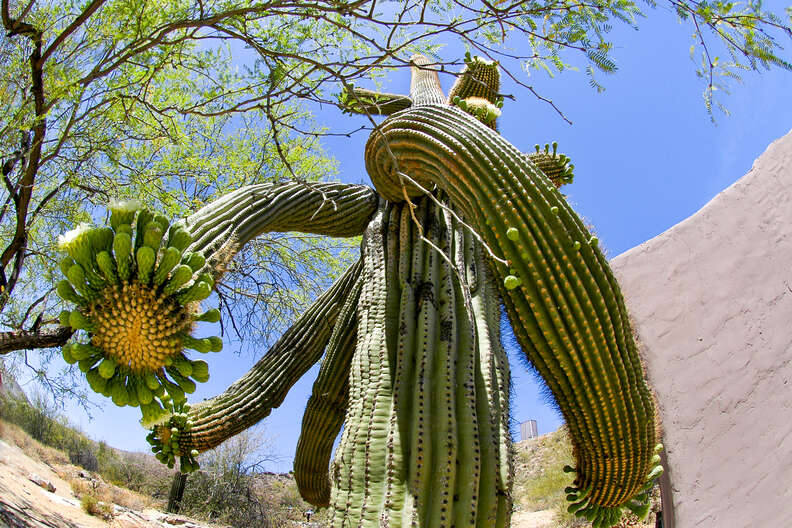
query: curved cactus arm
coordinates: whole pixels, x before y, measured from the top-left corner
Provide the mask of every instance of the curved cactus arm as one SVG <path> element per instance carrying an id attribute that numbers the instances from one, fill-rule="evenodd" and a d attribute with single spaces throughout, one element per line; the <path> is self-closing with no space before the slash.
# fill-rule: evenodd
<path id="1" fill-rule="evenodd" d="M 334 442 L 343 424 L 348 404 L 350 368 L 357 341 L 357 309 L 362 283 L 358 281 L 346 300 L 338 317 L 310 397 L 306 406 L 294 461 L 294 477 L 300 493 L 304 500 L 318 507 L 329 506 L 330 494 L 329 466 Z"/>
<path id="2" fill-rule="evenodd" d="M 339 96 L 339 102 L 342 108 L 345 113 L 353 113 L 369 115 L 391 115 L 399 111 L 409 108 L 412 104 L 412 100 L 407 96 L 397 94 L 383 93 L 356 87 L 352 87 L 351 91 L 345 88 Z"/>
<path id="3" fill-rule="evenodd" d="M 552 391 L 568 423 L 575 447 L 578 497 L 586 500 L 585 509 L 602 522 L 643 490 L 653 469 L 653 451 L 656 435 L 653 399 L 645 381 L 620 290 L 595 240 L 549 180 L 518 151 L 495 132 L 452 106 L 417 106 L 389 118 L 371 136 L 366 147 L 366 167 L 376 187 L 386 199 L 396 201 L 423 193 L 418 187 L 402 185 L 411 179 L 423 187 L 440 186 L 493 251 L 505 257 L 506 261 L 493 266 L 517 339 Z"/>
<path id="4" fill-rule="evenodd" d="M 228 438 L 256 424 L 282 403 L 288 391 L 305 372 L 319 360 L 329 340 L 338 315 L 347 298 L 353 293 L 361 271 L 361 265 L 359 261 L 351 267 L 324 293 L 313 304 L 260 360 L 241 378 L 220 395 L 193 406 L 188 413 L 192 428 L 181 435 L 179 443 L 182 452 L 188 453 L 194 449 L 200 452 L 213 448 Z"/>
<path id="5" fill-rule="evenodd" d="M 192 242 L 186 250 L 201 253 L 210 264 L 229 258 L 238 249 L 251 240 L 266 232 L 296 231 L 338 237 L 349 237 L 361 235 L 376 208 L 378 200 L 376 193 L 368 186 L 339 183 L 306 183 L 291 182 L 251 185 L 227 194 L 200 209 L 177 224 L 186 230 L 192 236 Z"/>
<path id="6" fill-rule="evenodd" d="M 541 151 L 539 144 L 535 145 L 535 152 L 525 154 L 532 164 L 551 180 L 556 188 L 560 188 L 563 185 L 572 183 L 574 179 L 574 165 L 570 163 L 570 158 L 563 154 L 557 152 L 557 143 L 553 141 L 551 150 L 551 144 L 545 144 L 544 151 Z"/>

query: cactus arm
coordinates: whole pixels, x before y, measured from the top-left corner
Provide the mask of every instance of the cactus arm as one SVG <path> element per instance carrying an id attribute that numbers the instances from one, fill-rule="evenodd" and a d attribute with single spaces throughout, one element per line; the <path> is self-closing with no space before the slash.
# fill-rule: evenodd
<path id="1" fill-rule="evenodd" d="M 381 207 L 374 216 L 363 236 L 361 247 L 363 266 L 362 277 L 363 281 L 358 310 L 358 340 L 350 371 L 350 403 L 346 419 L 346 425 L 337 451 L 336 460 L 343 459 L 349 462 L 340 467 L 336 465 L 335 476 L 336 481 L 331 498 L 336 513 L 359 522 L 377 512 L 371 508 L 372 497 L 383 484 L 382 474 L 375 472 L 385 465 L 377 461 L 384 451 L 383 442 L 372 440 L 386 424 L 381 409 L 387 402 L 389 381 L 385 375 L 389 370 L 384 340 L 385 267 L 383 241 L 383 225 L 390 213 L 390 207 Z M 331 525 L 336 526 L 340 518 L 334 517 Z"/>
<path id="2" fill-rule="evenodd" d="M 350 91 L 345 89 L 339 97 L 339 101 L 344 112 L 371 115 L 391 115 L 397 112 L 408 108 L 412 105 L 412 101 L 409 97 L 398 94 L 383 93 L 355 87 Z"/>
<path id="3" fill-rule="evenodd" d="M 619 506 L 642 490 L 649 470 L 655 439 L 653 402 L 641 369 L 620 292 L 604 257 L 588 232 L 551 183 L 520 152 L 493 131 L 452 106 L 416 106 L 386 120 L 370 138 L 366 148 L 366 166 L 376 187 L 387 200 L 399 201 L 406 194 L 417 197 L 422 191 L 415 187 L 403 187 L 404 173 L 426 188 L 435 184 L 445 191 L 493 251 L 505 257 L 509 265 L 498 264 L 493 267 L 519 343 L 553 391 L 569 426 L 576 447 L 578 488 L 590 490 L 589 503 L 607 508 Z"/>
<path id="4" fill-rule="evenodd" d="M 574 179 L 574 165 L 570 164 L 570 158 L 563 154 L 557 153 L 557 143 L 552 143 L 552 152 L 550 152 L 550 145 L 546 144 L 543 153 L 540 149 L 539 144 L 535 146 L 536 152 L 524 154 L 536 168 L 540 170 L 552 181 L 554 186 L 558 188 L 566 184 L 572 183 Z"/>
<path id="5" fill-rule="evenodd" d="M 240 248 L 249 241 L 266 232 L 297 231 L 337 237 L 348 237 L 361 235 L 377 205 L 377 197 L 373 190 L 367 186 L 338 183 L 313 183 L 307 184 L 291 182 L 278 184 L 263 184 L 247 186 L 223 196 L 195 212 L 179 223 L 191 234 L 193 240 L 187 250 L 203 254 L 209 262 L 228 257 L 228 248 Z"/>
<path id="6" fill-rule="evenodd" d="M 413 102 L 413 106 L 420 106 L 430 104 L 442 105 L 446 102 L 446 98 L 442 91 L 437 70 L 432 66 L 432 62 L 423 55 L 413 55 L 410 60 L 412 74 L 410 92 L 410 97 Z"/>
<path id="7" fill-rule="evenodd" d="M 294 461 L 294 478 L 301 496 L 308 502 L 318 507 L 329 506 L 330 492 L 329 467 L 333 444 L 343 424 L 349 398 L 349 374 L 357 337 L 357 308 L 362 282 L 358 280 L 346 300 L 339 314 L 310 397 L 306 406 Z"/>
<path id="8" fill-rule="evenodd" d="M 480 367 L 477 373 L 476 390 L 485 396 L 477 400 L 480 427 L 482 428 L 482 452 L 496 463 L 482 469 L 482 486 L 491 486 L 497 493 L 488 496 L 487 510 L 486 523 L 480 526 L 508 527 L 512 508 L 511 492 L 513 475 L 513 458 L 510 439 L 509 422 L 510 373 L 508 359 L 500 341 L 500 302 L 496 284 L 488 266 L 481 254 L 481 249 L 477 248 L 475 259 L 479 286 L 472 296 L 472 306 L 478 326 L 478 350 Z"/>
<path id="9" fill-rule="evenodd" d="M 291 386 L 314 364 L 318 361 L 330 337 L 339 312 L 345 301 L 354 290 L 361 268 L 359 261 L 350 268 L 324 293 L 313 304 L 260 360 L 241 378 L 221 394 L 192 407 L 189 413 L 192 429 L 182 435 L 180 443 L 183 453 L 196 449 L 202 452 L 218 445 L 226 439 L 254 425 L 270 414 L 271 410 L 281 404 Z"/>
<path id="10" fill-rule="evenodd" d="M 482 98 L 494 104 L 500 99 L 499 93 L 500 87 L 500 76 L 497 62 L 488 60 L 477 56 L 472 56 L 467 52 L 465 59 L 465 65 L 449 92 L 447 103 L 452 104 L 456 96 L 463 100 L 471 97 Z"/>

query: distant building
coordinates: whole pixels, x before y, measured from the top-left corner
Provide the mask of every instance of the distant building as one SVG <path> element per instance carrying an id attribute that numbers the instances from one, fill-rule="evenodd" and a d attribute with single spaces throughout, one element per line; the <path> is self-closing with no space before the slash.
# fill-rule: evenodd
<path id="1" fill-rule="evenodd" d="M 536 420 L 528 420 L 520 424 L 521 437 L 521 441 L 524 441 L 528 439 L 535 438 L 538 436 L 537 424 Z"/>

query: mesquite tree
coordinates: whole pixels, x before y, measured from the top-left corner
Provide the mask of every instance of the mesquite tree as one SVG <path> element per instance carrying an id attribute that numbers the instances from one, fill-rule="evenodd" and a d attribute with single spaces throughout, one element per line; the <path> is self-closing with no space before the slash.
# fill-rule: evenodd
<path id="1" fill-rule="evenodd" d="M 76 331 L 77 339 L 63 348 L 66 361 L 78 363 L 94 389 L 121 405 L 139 405 L 157 458 L 172 466 L 179 456 L 182 471 L 195 470 L 197 455 L 260 421 L 279 405 L 298 378 L 325 355 L 305 412 L 295 459 L 295 477 L 302 496 L 315 505 L 332 507 L 332 526 L 509 526 L 511 514 L 512 459 L 509 426 L 510 367 L 500 341 L 500 306 L 504 306 L 522 350 L 550 387 L 569 427 L 576 460 L 574 481 L 567 491 L 571 509 L 600 527 L 616 524 L 624 506 L 641 515 L 648 513 L 648 493 L 660 473 L 654 404 L 643 374 L 619 288 L 597 243 L 557 189 L 573 177 L 569 159 L 552 148 L 524 155 L 496 132 L 500 106 L 498 64 L 471 56 L 448 97 L 442 93 L 436 71 L 424 56 L 414 56 L 410 97 L 351 89 L 345 94 L 349 109 L 390 115 L 371 135 L 365 149 L 366 166 L 376 189 L 348 184 L 265 184 L 242 187 L 170 226 L 166 218 L 125 202 L 111 206 L 110 228 L 81 227 L 62 238 L 64 278 L 57 291 L 78 309 L 62 312 L 61 321 Z M 220 351 L 221 339 L 190 336 L 194 321 L 218 321 L 216 309 L 199 313 L 198 304 L 209 295 L 230 256 L 261 233 L 292 230 L 341 237 L 362 235 L 361 256 L 298 320 L 245 376 L 219 396 L 190 407 L 185 396 L 209 376 L 205 361 L 188 359 L 183 350 Z M 342 439 L 331 464 L 332 445 L 343 425 Z"/>

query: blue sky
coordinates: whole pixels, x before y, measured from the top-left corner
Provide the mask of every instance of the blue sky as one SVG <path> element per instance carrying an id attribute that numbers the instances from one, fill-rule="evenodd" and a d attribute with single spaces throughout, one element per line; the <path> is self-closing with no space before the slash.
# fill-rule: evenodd
<path id="1" fill-rule="evenodd" d="M 534 144 L 558 141 L 560 150 L 570 156 L 575 164 L 576 182 L 564 189 L 572 206 L 594 229 L 610 258 L 659 234 L 690 215 L 749 170 L 752 163 L 771 142 L 792 130 L 792 72 L 745 73 L 743 85 L 733 85 L 731 95 L 721 95 L 732 116 L 716 115 L 717 123 L 712 125 L 701 96 L 703 84 L 694 74 L 695 65 L 690 58 L 691 30 L 665 8 L 650 10 L 639 31 L 618 27 L 611 36 L 619 72 L 599 79 L 607 89 L 601 95 L 588 86 L 587 77 L 579 72 L 565 72 L 551 79 L 545 73 L 534 73 L 527 81 L 561 108 L 573 124 L 569 125 L 549 106 L 506 79 L 501 91 L 515 95 L 517 101 L 506 101 L 499 127 L 502 135 L 523 151 L 531 151 Z M 94 438 L 127 450 L 146 450 L 145 431 L 138 424 L 139 410 L 106 404 L 90 418 L 73 406 L 67 407 L 68 418 Z M 262 434 L 274 437 L 275 450 L 282 462 L 271 464 L 271 470 L 288 472 L 299 432 L 302 412 L 318 368 L 314 368 L 296 384 L 282 406 L 265 421 Z M 513 360 L 513 418 L 518 422 L 536 418 L 541 434 L 557 429 L 562 420 L 544 400 L 533 377 Z M 212 379 L 197 390 L 190 400 L 197 401 L 221 392 L 252 365 L 256 358 L 227 351 L 209 358 Z M 359 133 L 350 138 L 325 138 L 326 149 L 339 160 L 341 181 L 368 183 L 362 156 L 367 134 Z M 363 116 L 342 116 L 336 108 L 321 108 L 320 120 L 329 124 L 334 132 L 346 132 L 367 123 Z M 409 73 L 402 69 L 391 76 L 388 91 L 408 93 Z M 458 55 L 459 48 L 450 47 L 440 53 L 447 58 Z M 446 90 L 454 80 L 448 77 L 441 79 Z"/>

